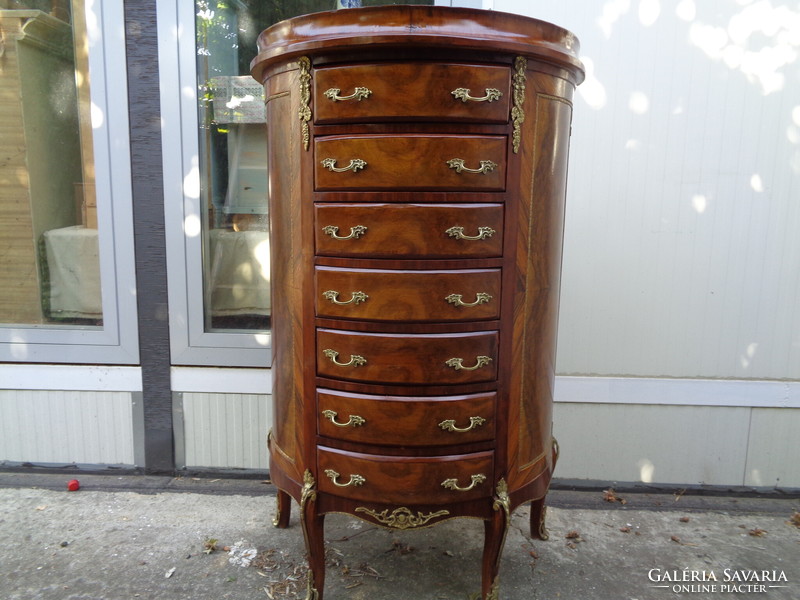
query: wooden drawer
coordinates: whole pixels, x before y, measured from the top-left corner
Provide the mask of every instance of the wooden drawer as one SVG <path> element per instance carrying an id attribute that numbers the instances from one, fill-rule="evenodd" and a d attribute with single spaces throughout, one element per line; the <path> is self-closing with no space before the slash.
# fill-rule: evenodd
<path id="1" fill-rule="evenodd" d="M 359 443 L 394 446 L 440 446 L 494 440 L 495 428 L 496 394 L 492 392 L 459 396 L 417 397 L 377 396 L 318 389 L 317 394 L 318 431 L 321 436 Z"/>
<path id="2" fill-rule="evenodd" d="M 316 315 L 322 317 L 385 321 L 421 322 L 434 321 L 455 321 L 497 319 L 500 315 L 501 278 L 499 269 L 432 270 L 406 271 L 367 269 L 347 269 L 328 267 L 317 267 L 315 271 L 316 281 Z"/>
<path id="3" fill-rule="evenodd" d="M 497 331 L 450 334 L 376 334 L 327 329 L 317 329 L 317 375 L 324 377 L 370 383 L 403 384 L 458 384 L 494 381 L 497 375 L 497 358 L 498 336 Z"/>
<path id="4" fill-rule="evenodd" d="M 501 191 L 505 190 L 506 152 L 506 136 L 450 135 L 410 135 L 323 136 L 315 138 L 315 185 L 317 190 L 456 190 Z"/>
<path id="5" fill-rule="evenodd" d="M 314 117 L 316 123 L 393 121 L 391 120 L 425 120 L 506 123 L 510 113 L 510 70 L 504 66 L 428 63 L 376 63 L 314 69 Z"/>
<path id="6" fill-rule="evenodd" d="M 324 447 L 317 447 L 319 491 L 364 501 L 388 504 L 439 504 L 456 502 L 491 496 L 493 491 L 493 453 L 489 451 L 477 453 L 439 457 L 401 457 L 361 454 Z"/>
<path id="7" fill-rule="evenodd" d="M 408 204 L 317 204 L 315 208 L 316 254 L 325 256 L 415 258 L 481 258 L 502 256 L 503 244 L 503 206 L 499 204 L 412 205 Z"/>

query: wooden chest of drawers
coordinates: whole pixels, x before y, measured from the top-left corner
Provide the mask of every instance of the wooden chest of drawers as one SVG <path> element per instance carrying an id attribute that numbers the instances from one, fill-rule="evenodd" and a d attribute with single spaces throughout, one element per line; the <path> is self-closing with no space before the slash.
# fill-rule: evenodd
<path id="1" fill-rule="evenodd" d="M 321 599 L 324 580 L 323 521 L 327 512 L 344 512 L 382 526 L 404 530 L 455 517 L 478 517 L 486 522 L 481 598 L 498 598 L 497 568 L 512 510 L 530 501 L 532 534 L 544 537 L 544 500 L 558 452 L 550 431 L 567 157 L 574 87 L 584 78 L 575 37 L 561 28 L 531 19 L 495 12 L 434 7 L 394 6 L 313 14 L 280 23 L 262 33 L 251 73 L 265 87 L 269 145 L 274 427 L 269 440 L 271 477 L 279 489 L 277 526 L 288 526 L 291 496 L 299 503 L 309 558 L 308 598 Z"/>

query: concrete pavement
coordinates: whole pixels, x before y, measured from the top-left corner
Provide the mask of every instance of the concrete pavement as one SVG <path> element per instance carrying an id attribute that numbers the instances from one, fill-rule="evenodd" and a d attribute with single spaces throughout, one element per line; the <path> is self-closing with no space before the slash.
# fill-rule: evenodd
<path id="1" fill-rule="evenodd" d="M 290 529 L 274 530 L 275 495 L 273 486 L 256 480 L 97 475 L 0 473 L 0 598 L 7 600 L 147 599 L 288 599 L 305 597 L 305 570 L 303 542 L 295 504 Z M 800 499 L 773 494 L 765 498 L 636 493 L 610 495 L 599 491 L 553 491 L 549 494 L 549 542 L 532 540 L 527 533 L 527 506 L 514 512 L 502 560 L 500 598 L 506 600 L 564 599 L 589 600 L 668 600 L 750 598 L 793 600 L 800 598 L 800 526 Z M 329 600 L 469 600 L 477 597 L 483 534 L 482 523 L 471 519 L 456 520 L 418 531 L 389 531 L 343 515 L 329 515 L 326 520 L 328 567 L 324 597 Z M 71 478 L 82 481 L 79 492 L 65 491 Z"/>

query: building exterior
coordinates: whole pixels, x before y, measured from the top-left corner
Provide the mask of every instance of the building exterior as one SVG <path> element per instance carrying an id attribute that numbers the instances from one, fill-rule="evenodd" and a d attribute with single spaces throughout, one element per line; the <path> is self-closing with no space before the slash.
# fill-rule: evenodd
<path id="1" fill-rule="evenodd" d="M 0 467 L 22 465 L 138 468 L 151 473 L 222 469 L 267 470 L 265 437 L 270 426 L 269 248 L 260 90 L 246 75 L 258 32 L 279 19 L 328 8 L 329 0 L 288 2 L 147 0 L 0 1 L 0 395 Z M 681 1 L 674 6 L 650 0 L 595 3 L 481 0 L 454 4 L 523 14 L 557 23 L 578 34 L 588 75 L 575 100 L 564 255 L 554 431 L 562 451 L 556 476 L 565 479 L 768 488 L 800 488 L 800 265 L 800 91 L 800 14 L 790 2 Z"/>

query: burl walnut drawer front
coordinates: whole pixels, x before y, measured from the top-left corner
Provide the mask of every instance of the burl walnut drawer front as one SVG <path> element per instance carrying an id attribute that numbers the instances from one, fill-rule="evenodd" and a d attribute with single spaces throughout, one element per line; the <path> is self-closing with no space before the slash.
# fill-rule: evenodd
<path id="1" fill-rule="evenodd" d="M 508 67 L 500 66 L 430 63 L 376 63 L 314 69 L 314 116 L 317 123 L 412 120 L 465 121 L 495 123 L 504 123 L 509 119 L 510 85 L 510 72 Z"/>
<path id="2" fill-rule="evenodd" d="M 495 435 L 495 412 L 496 394 L 492 392 L 459 396 L 423 397 L 375 396 L 319 389 L 317 395 L 318 432 L 322 436 L 358 443 L 395 446 L 442 446 L 493 440 Z"/>
<path id="3" fill-rule="evenodd" d="M 408 204 L 317 204 L 315 208 L 315 232 L 316 254 L 324 256 L 413 258 L 484 258 L 501 256 L 503 245 L 503 206 L 499 204 L 412 205 Z"/>
<path id="4" fill-rule="evenodd" d="M 506 156 L 506 136 L 450 135 L 419 135 L 326 136 L 314 138 L 315 184 L 317 190 L 456 190 L 501 191 L 505 190 Z"/>
<path id="5" fill-rule="evenodd" d="M 386 504 L 433 504 L 457 502 L 487 497 L 491 492 L 493 481 L 493 453 L 489 451 L 469 454 L 439 457 L 393 457 L 349 452 L 323 447 L 318 447 L 319 487 L 320 491 L 355 499 Z"/>
<path id="6" fill-rule="evenodd" d="M 435 271 L 405 271 L 316 267 L 316 314 L 321 317 L 410 322 L 483 320 L 499 318 L 501 275 L 499 269 L 483 269 Z"/>
<path id="7" fill-rule="evenodd" d="M 451 334 L 377 334 L 328 329 L 317 329 L 317 375 L 324 377 L 371 383 L 402 384 L 458 384 L 493 381 L 497 375 L 497 358 L 498 336 L 497 331 Z"/>

